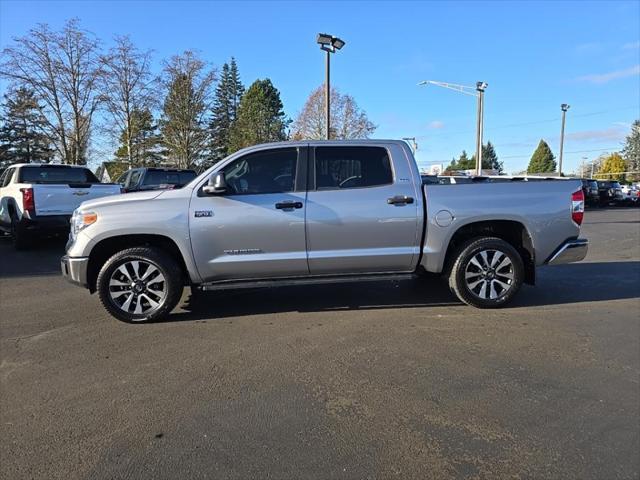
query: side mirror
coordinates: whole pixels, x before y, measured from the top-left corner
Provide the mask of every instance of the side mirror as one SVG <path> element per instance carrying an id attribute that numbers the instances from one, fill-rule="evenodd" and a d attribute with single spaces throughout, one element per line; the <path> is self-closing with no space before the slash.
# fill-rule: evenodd
<path id="1" fill-rule="evenodd" d="M 223 172 L 219 172 L 210 176 L 208 184 L 203 187 L 203 193 L 210 195 L 217 195 L 222 194 L 226 192 L 228 188 L 226 181 L 225 176 Z"/>

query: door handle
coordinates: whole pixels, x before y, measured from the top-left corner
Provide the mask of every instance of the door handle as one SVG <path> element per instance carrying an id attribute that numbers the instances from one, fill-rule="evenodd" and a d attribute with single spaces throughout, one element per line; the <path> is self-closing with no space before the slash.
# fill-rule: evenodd
<path id="1" fill-rule="evenodd" d="M 299 201 L 294 202 L 292 201 L 288 201 L 286 202 L 279 202 L 275 204 L 275 208 L 278 209 L 299 209 L 303 207 L 303 203 Z"/>
<path id="2" fill-rule="evenodd" d="M 403 195 L 398 195 L 387 199 L 387 203 L 393 205 L 400 205 L 411 204 L 414 202 L 414 198 L 409 196 Z"/>

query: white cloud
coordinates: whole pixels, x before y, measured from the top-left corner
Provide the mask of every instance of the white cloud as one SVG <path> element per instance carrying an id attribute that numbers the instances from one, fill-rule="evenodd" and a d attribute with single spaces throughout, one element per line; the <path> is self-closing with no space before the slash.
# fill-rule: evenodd
<path id="1" fill-rule="evenodd" d="M 579 77 L 575 80 L 597 84 L 602 84 L 607 83 L 613 80 L 623 78 L 635 76 L 640 75 L 640 64 L 623 70 L 618 70 L 600 74 L 591 74 Z"/>
<path id="2" fill-rule="evenodd" d="M 630 42 L 623 45 L 622 48 L 626 50 L 631 50 L 640 49 L 640 41 L 635 41 L 637 42 Z"/>
<path id="3" fill-rule="evenodd" d="M 437 120 L 433 120 L 435 121 L 431 121 L 427 126 L 427 128 L 432 129 L 440 129 L 444 128 L 444 122 Z"/>

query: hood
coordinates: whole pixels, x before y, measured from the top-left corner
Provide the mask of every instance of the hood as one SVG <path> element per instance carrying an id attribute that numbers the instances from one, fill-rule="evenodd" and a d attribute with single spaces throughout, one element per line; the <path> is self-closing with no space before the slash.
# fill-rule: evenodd
<path id="1" fill-rule="evenodd" d="M 153 191 L 149 191 L 128 193 L 103 197 L 84 202 L 80 206 L 81 209 L 86 210 L 101 207 L 129 203 L 154 199 L 161 195 L 165 191 L 159 191 L 155 190 Z"/>

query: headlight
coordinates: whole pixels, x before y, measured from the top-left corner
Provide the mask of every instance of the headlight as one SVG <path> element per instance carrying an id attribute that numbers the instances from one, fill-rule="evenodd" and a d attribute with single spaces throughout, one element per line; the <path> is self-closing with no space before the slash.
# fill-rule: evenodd
<path id="1" fill-rule="evenodd" d="M 89 226 L 97 221 L 98 215 L 94 212 L 84 212 L 76 210 L 73 214 L 71 221 L 71 234 L 74 239 L 80 231 Z"/>

